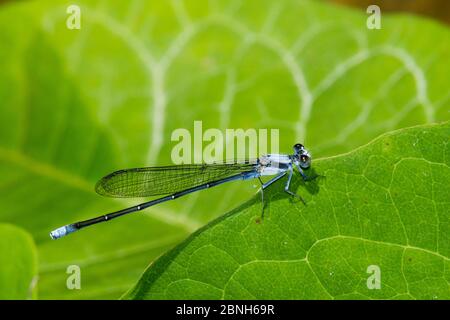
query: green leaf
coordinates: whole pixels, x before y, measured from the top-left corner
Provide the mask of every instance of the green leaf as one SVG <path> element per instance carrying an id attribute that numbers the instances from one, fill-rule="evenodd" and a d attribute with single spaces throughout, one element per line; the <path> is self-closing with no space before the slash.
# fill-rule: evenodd
<path id="1" fill-rule="evenodd" d="M 9 299 L 27 299 L 36 298 L 36 290 L 38 266 L 37 251 L 31 236 L 26 232 L 21 229 L 11 225 L 5 224 L 0 224 L 0 255 L 2 263 L 0 263 L 0 300 Z"/>
<path id="2" fill-rule="evenodd" d="M 387 134 L 348 154 L 317 160 L 312 167 L 321 177 L 305 183 L 299 178 L 295 182 L 298 194 L 305 198 L 307 205 L 294 201 L 283 191 L 284 183 L 280 182 L 264 193 L 271 203 L 263 221 L 256 224 L 261 213 L 261 205 L 259 196 L 235 210 L 211 223 L 150 266 L 138 283 L 125 297 L 135 299 L 332 299 L 353 298 L 388 299 L 410 298 L 423 299 L 450 299 L 450 203 L 449 199 L 450 163 L 450 122 L 439 125 L 419 126 Z M 368 266 L 377 266 L 381 273 L 381 289 L 368 289 L 367 280 L 372 274 Z"/>
<path id="3" fill-rule="evenodd" d="M 39 251 L 39 298 L 117 298 L 136 282 L 147 264 L 212 219 L 241 203 L 256 192 L 252 182 L 220 187 L 104 224 L 55 242 L 49 239 L 48 232 L 56 227 L 122 208 L 140 202 L 105 199 L 94 194 L 93 186 L 100 177 L 116 169 L 171 163 L 171 133 L 177 128 L 192 129 L 194 120 L 203 120 L 203 128 L 263 128 L 280 130 L 280 152 L 289 152 L 295 142 L 304 142 L 316 158 L 349 151 L 368 142 L 383 132 L 408 126 L 449 119 L 447 106 L 450 100 L 448 85 L 450 32 L 448 28 L 430 21 L 412 17 L 383 15 L 383 30 L 366 30 L 366 13 L 309 1 L 132 1 L 76 1 L 81 10 L 81 30 L 68 30 L 66 26 L 68 2 L 49 0 L 9 3 L 0 7 L 0 173 L 0 220 L 20 226 L 32 234 Z M 81 290 L 67 290 L 67 267 L 73 264 L 81 266 Z"/>

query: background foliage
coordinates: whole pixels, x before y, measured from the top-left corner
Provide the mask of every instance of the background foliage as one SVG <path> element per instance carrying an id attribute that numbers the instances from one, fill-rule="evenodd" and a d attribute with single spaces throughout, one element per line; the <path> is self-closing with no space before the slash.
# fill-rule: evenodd
<path id="1" fill-rule="evenodd" d="M 5 224 L 0 224 L 0 255 L 2 263 L 0 265 L 0 299 L 17 299 L 32 298 L 36 297 L 36 288 L 37 278 L 36 276 L 38 267 L 37 262 L 37 252 L 31 236 L 21 229 L 11 225 Z"/>
<path id="2" fill-rule="evenodd" d="M 404 15 L 383 17 L 383 30 L 367 30 L 365 13 L 310 1 L 136 1 L 78 1 L 82 14 L 81 30 L 67 30 L 66 23 L 68 1 L 44 1 L 9 3 L 0 8 L 0 175 L 0 221 L 16 225 L 32 234 L 39 260 L 37 289 L 39 298 L 117 298 L 133 285 L 150 262 L 213 218 L 240 204 L 256 192 L 252 182 L 210 190 L 175 203 L 164 205 L 87 230 L 58 241 L 51 241 L 47 233 L 55 227 L 139 202 L 105 199 L 94 194 L 93 185 L 102 175 L 119 168 L 170 163 L 171 133 L 176 128 L 192 128 L 193 120 L 202 120 L 204 128 L 280 128 L 280 151 L 290 152 L 293 142 L 305 142 L 316 159 L 349 151 L 390 130 L 448 119 L 450 34 L 447 28 L 437 23 Z M 82 272 L 82 290 L 66 290 L 66 267 L 71 264 L 80 265 Z"/>

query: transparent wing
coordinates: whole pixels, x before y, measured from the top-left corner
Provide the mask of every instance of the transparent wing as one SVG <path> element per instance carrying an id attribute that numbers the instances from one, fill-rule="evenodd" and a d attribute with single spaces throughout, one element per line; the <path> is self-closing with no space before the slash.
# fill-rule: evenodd
<path id="1" fill-rule="evenodd" d="M 210 164 L 188 165 L 180 165 L 156 167 L 137 168 L 121 170 L 112 173 L 102 178 L 96 185 L 95 189 L 98 194 L 111 197 L 144 197 L 169 194 L 181 191 L 193 187 L 221 179 L 243 172 L 249 172 L 254 170 L 256 161 L 248 161 L 244 163 L 222 163 Z"/>

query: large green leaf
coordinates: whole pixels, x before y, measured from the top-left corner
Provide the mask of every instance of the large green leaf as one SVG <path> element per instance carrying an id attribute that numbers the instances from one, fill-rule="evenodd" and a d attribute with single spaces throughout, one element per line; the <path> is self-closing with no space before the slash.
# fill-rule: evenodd
<path id="1" fill-rule="evenodd" d="M 21 229 L 11 225 L 5 224 L 0 224 L 0 290 L 0 300 L 7 299 L 30 299 L 36 297 L 36 290 L 38 266 L 37 255 L 37 251 L 31 236 Z"/>
<path id="2" fill-rule="evenodd" d="M 19 225 L 32 234 L 39 250 L 39 298 L 117 298 L 135 282 L 148 263 L 213 218 L 242 202 L 255 192 L 251 182 L 209 190 L 172 204 L 167 204 L 87 230 L 55 242 L 49 241 L 48 232 L 58 226 L 120 208 L 134 203 L 101 198 L 93 193 L 93 184 L 105 174 L 118 168 L 170 163 L 171 133 L 176 128 L 192 128 L 194 120 L 203 120 L 203 128 L 280 128 L 280 150 L 288 153 L 294 142 L 304 142 L 316 157 L 334 155 L 354 148 L 391 129 L 448 119 L 449 90 L 448 86 L 450 33 L 447 28 L 432 22 L 407 16 L 383 17 L 383 30 L 366 30 L 366 14 L 310 1 L 76 1 L 81 9 L 81 30 L 66 29 L 66 9 L 71 2 L 53 0 L 10 3 L 0 8 L 0 173 L 0 220 Z M 67 267 L 73 264 L 81 266 L 81 290 L 66 289 Z"/>
<path id="3" fill-rule="evenodd" d="M 345 155 L 318 160 L 314 165 L 315 171 L 323 177 L 299 186 L 297 192 L 306 198 L 307 206 L 301 202 L 293 203 L 284 191 L 282 181 L 264 195 L 270 199 L 270 210 L 262 222 L 255 223 L 261 214 L 260 196 L 211 223 L 150 266 L 137 285 L 126 297 L 137 299 L 190 299 L 194 298 L 213 299 L 260 299 L 393 298 L 450 299 L 450 201 L 449 197 L 450 165 L 450 123 L 441 125 L 420 126 L 387 134 L 365 146 Z M 368 289 L 368 266 L 377 266 L 381 272 L 381 289 Z"/>

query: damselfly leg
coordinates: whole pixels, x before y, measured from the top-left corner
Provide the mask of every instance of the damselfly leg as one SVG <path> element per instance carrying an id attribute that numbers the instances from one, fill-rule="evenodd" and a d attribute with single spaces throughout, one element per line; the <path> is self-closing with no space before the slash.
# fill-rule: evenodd
<path id="1" fill-rule="evenodd" d="M 306 180 L 307 182 L 308 178 L 304 173 L 302 169 L 299 164 L 295 163 L 297 164 L 295 164 L 298 170 L 298 171 L 302 177 L 305 182 Z"/>
<path id="2" fill-rule="evenodd" d="M 264 197 L 264 188 L 263 190 L 264 183 L 261 178 L 262 177 L 258 177 L 258 179 L 261 184 L 261 197 L 262 209 L 261 218 L 263 218 L 265 206 Z"/>
<path id="3" fill-rule="evenodd" d="M 290 164 L 288 171 L 288 179 L 287 181 L 284 189 L 286 193 L 287 193 L 290 195 L 299 199 L 306 205 L 306 203 L 302 197 L 297 194 L 293 192 L 289 189 L 291 181 L 293 174 L 293 169 L 291 165 Z M 299 172 L 302 174 L 303 180 L 306 177 L 302 171 Z"/>
<path id="4" fill-rule="evenodd" d="M 265 183 L 259 178 L 259 180 L 261 184 L 262 205 L 262 211 L 261 216 L 263 219 L 265 206 L 264 197 L 264 190 L 272 184 L 277 181 L 283 177 L 287 174 L 287 171 L 281 173 Z"/>

